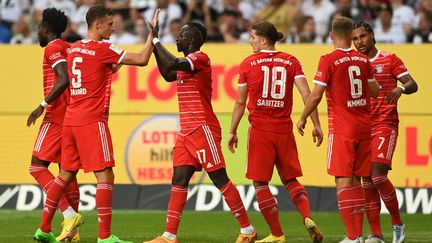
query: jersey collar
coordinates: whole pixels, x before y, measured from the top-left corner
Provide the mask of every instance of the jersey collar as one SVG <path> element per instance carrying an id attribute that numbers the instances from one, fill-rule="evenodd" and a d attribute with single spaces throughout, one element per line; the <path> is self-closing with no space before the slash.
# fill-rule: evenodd
<path id="1" fill-rule="evenodd" d="M 375 56 L 369 60 L 371 61 L 369 62 L 372 62 L 376 60 L 379 56 L 381 52 L 378 48 L 377 54 Z"/>
<path id="2" fill-rule="evenodd" d="M 351 48 L 346 48 L 348 49 L 340 48 L 336 48 L 336 50 L 341 50 L 345 52 L 351 51 L 353 49 Z"/>
<path id="3" fill-rule="evenodd" d="M 275 53 L 280 51 L 274 50 L 262 50 L 259 52 L 266 53 Z"/>

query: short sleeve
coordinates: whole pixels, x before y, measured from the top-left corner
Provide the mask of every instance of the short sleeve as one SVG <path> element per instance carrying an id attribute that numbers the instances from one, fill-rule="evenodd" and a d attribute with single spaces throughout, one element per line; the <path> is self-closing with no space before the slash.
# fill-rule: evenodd
<path id="1" fill-rule="evenodd" d="M 117 46 L 108 42 L 102 42 L 101 44 L 102 50 L 99 52 L 97 54 L 100 59 L 102 63 L 111 64 L 120 64 L 127 52 L 123 50 Z"/>
<path id="2" fill-rule="evenodd" d="M 319 63 L 317 72 L 316 73 L 314 78 L 313 83 L 323 86 L 328 86 L 329 80 L 330 82 L 331 70 L 331 65 L 327 59 L 326 60 L 325 56 L 321 56 Z"/>
<path id="3" fill-rule="evenodd" d="M 391 64 L 392 72 L 393 76 L 397 78 L 398 79 L 403 76 L 409 74 L 409 73 L 405 65 L 401 59 L 394 54 L 392 54 L 392 66 Z"/>
<path id="4" fill-rule="evenodd" d="M 294 77 L 294 79 L 299 78 L 306 78 L 306 77 L 303 71 L 302 66 L 298 60 L 296 59 L 295 58 L 293 62 L 294 74 L 295 72 Z"/>
<path id="5" fill-rule="evenodd" d="M 190 53 L 190 54 L 186 56 L 186 58 L 189 62 L 191 66 L 191 70 L 194 71 L 198 71 L 204 69 L 210 65 L 210 61 L 208 57 L 205 55 L 199 52 L 194 52 L 196 53 Z"/>
<path id="6" fill-rule="evenodd" d="M 244 60 L 240 65 L 239 69 L 238 82 L 238 86 L 246 86 L 247 84 L 247 73 L 248 75 L 250 68 L 250 64 L 246 61 L 248 60 Z"/>
<path id="7" fill-rule="evenodd" d="M 64 48 L 64 47 L 53 44 L 46 46 L 44 55 L 50 66 L 53 68 L 59 63 L 64 62 L 66 62 L 67 58 L 67 54 L 65 49 Z"/>

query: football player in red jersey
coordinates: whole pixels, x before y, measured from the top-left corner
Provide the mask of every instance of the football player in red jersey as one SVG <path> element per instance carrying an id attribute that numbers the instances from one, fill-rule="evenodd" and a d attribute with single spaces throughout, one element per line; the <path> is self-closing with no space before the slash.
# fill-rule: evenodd
<path id="1" fill-rule="evenodd" d="M 43 85 L 45 97 L 41 103 L 30 115 L 27 120 L 27 126 L 31 126 L 45 111 L 45 115 L 38 134 L 34 147 L 29 172 L 36 180 L 42 189 L 46 192 L 54 179 L 54 175 L 47 169 L 51 162 L 57 163 L 61 163 L 61 143 L 63 122 L 70 93 L 66 90 L 69 85 L 69 78 L 67 68 L 67 52 L 70 47 L 68 43 L 60 39 L 60 35 L 65 29 L 68 23 L 67 16 L 61 11 L 54 8 L 48 8 L 43 11 L 42 20 L 39 26 L 38 37 L 40 46 L 44 48 L 43 69 Z M 74 232 L 67 234 L 69 224 L 67 223 L 75 214 L 78 210 L 79 202 L 79 190 L 77 180 L 73 180 L 65 190 L 58 205 L 65 219 L 62 233 L 59 240 L 62 240 L 68 237 L 71 239 L 79 239 L 79 234 Z"/>
<path id="2" fill-rule="evenodd" d="M 365 205 L 365 197 L 363 188 L 360 181 L 362 176 L 368 176 L 370 172 L 371 140 L 370 97 L 378 97 L 379 86 L 374 78 L 374 70 L 366 55 L 351 49 L 351 37 L 353 26 L 352 20 L 344 17 L 338 17 L 332 23 L 332 30 L 330 34 L 335 48 L 331 53 L 321 56 L 317 72 L 314 78 L 315 87 L 309 96 L 302 114 L 297 124 L 297 128 L 302 135 L 306 123 L 306 119 L 319 104 L 325 90 L 328 108 L 329 132 L 327 167 L 327 172 L 335 178 L 339 211 L 347 231 L 347 237 L 340 242 L 363 242 L 362 228 Z"/>
<path id="3" fill-rule="evenodd" d="M 179 37 L 177 39 L 177 50 L 184 53 L 185 58 L 177 58 L 167 51 L 157 38 L 152 39 L 155 46 L 154 52 L 159 69 L 162 75 L 167 82 L 177 81 L 177 88 L 180 116 L 180 130 L 177 137 L 174 149 L 172 186 L 171 195 L 168 207 L 166 228 L 163 234 L 148 242 L 154 243 L 167 242 L 177 242 L 177 232 L 184 206 L 186 202 L 189 182 L 195 171 L 206 170 L 214 185 L 220 190 L 232 212 L 240 224 L 241 230 L 236 242 L 253 242 L 256 238 L 256 232 L 251 224 L 237 189 L 227 176 L 224 159 L 221 149 L 221 129 L 218 119 L 213 111 L 211 103 L 212 91 L 211 66 L 209 57 L 199 50 L 206 40 L 207 33 L 205 27 L 197 23 L 188 23 L 181 28 Z M 152 35 L 157 36 L 157 32 Z"/>
<path id="4" fill-rule="evenodd" d="M 308 194 L 304 186 L 298 182 L 297 177 L 302 176 L 295 139 L 292 131 L 293 125 L 291 118 L 293 91 L 294 84 L 296 85 L 304 101 L 306 101 L 310 91 L 300 63 L 294 56 L 276 50 L 275 43 L 283 37 L 282 33 L 278 32 L 273 24 L 266 22 L 259 22 L 252 26 L 250 41 L 254 54 L 244 59 L 240 65 L 237 97 L 232 116 L 230 135 L 227 145 L 233 154 L 238 143 L 237 129 L 246 107 L 246 103 L 248 99 L 249 120 L 250 124 L 248 140 L 248 148 L 246 177 L 252 180 L 256 191 L 256 196 L 260 210 L 270 228 L 271 234 L 263 239 L 255 242 L 287 242 L 279 222 L 278 205 L 268 186 L 275 165 L 282 181 L 291 197 L 293 203 L 301 214 L 305 225 L 313 242 L 322 242 L 323 235 L 311 218 Z M 317 111 L 314 111 L 311 116 L 314 126 L 312 134 L 317 146 L 321 145 L 323 136 Z"/>
<path id="5" fill-rule="evenodd" d="M 408 71 L 401 59 L 394 54 L 377 49 L 375 45 L 373 28 L 365 22 L 358 22 L 354 27 L 352 38 L 354 44 L 357 50 L 368 56 L 371 63 L 375 69 L 375 78 L 381 87 L 381 89 L 378 95 L 378 99 L 371 99 L 372 146 L 371 169 L 371 175 L 363 178 L 363 186 L 365 191 L 366 205 L 366 213 L 372 234 L 366 239 L 366 243 L 380 243 L 384 242 L 380 224 L 381 197 L 390 214 L 393 227 L 393 243 L 400 243 L 404 241 L 405 235 L 405 226 L 400 217 L 398 202 L 396 195 L 395 189 L 387 176 L 392 167 L 392 157 L 395 149 L 398 132 L 398 126 L 399 122 L 397 108 L 397 103 L 402 94 L 411 94 L 416 92 L 418 88 L 417 84 Z M 399 87 L 398 80 L 402 83 Z"/>
<path id="6" fill-rule="evenodd" d="M 47 198 L 45 202 L 40 226 L 36 233 L 34 238 L 40 242 L 58 242 L 51 238 L 51 222 L 60 197 L 63 193 L 64 188 L 76 177 L 76 174 L 81 167 L 85 172 L 93 172 L 97 180 L 96 195 L 96 206 L 98 213 L 98 243 L 119 243 L 126 242 L 111 233 L 112 209 L 112 190 L 114 179 L 113 167 L 115 166 L 112 143 L 109 129 L 107 124 L 108 120 L 112 73 L 121 64 L 140 66 L 146 66 L 153 50 L 152 37 L 150 33 L 141 52 L 137 53 L 129 53 L 108 42 L 102 41 L 109 39 L 113 29 L 113 12 L 108 8 L 101 6 L 93 6 L 87 11 L 86 18 L 89 29 L 86 39 L 78 41 L 71 46 L 68 56 L 68 71 L 71 78 L 69 103 L 67 107 L 64 122 L 62 144 L 62 167 L 59 175 L 54 180 L 47 193 Z M 71 230 L 75 230 L 82 222 L 82 217 L 75 217 L 74 223 Z M 156 25 L 159 11 L 156 11 L 152 25 Z"/>

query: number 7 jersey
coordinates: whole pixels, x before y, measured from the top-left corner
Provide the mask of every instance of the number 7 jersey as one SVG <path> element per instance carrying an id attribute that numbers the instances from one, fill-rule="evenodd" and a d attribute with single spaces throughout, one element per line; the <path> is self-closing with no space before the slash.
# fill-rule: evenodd
<path id="1" fill-rule="evenodd" d="M 294 79 L 300 77 L 304 77 L 301 65 L 295 57 L 286 53 L 278 51 L 263 50 L 244 59 L 240 66 L 238 86 L 247 86 L 249 99 L 247 107 L 250 113 L 249 118 L 252 127 L 262 130 L 280 133 L 288 133 L 292 131 L 293 124 L 290 116 L 292 111 L 293 87 Z"/>
<path id="2" fill-rule="evenodd" d="M 368 82 L 374 82 L 374 70 L 366 55 L 351 49 L 342 49 L 338 48 L 328 54 L 321 56 L 319 63 L 318 69 L 313 82 L 318 85 L 326 86 L 326 97 L 328 108 L 328 114 L 329 134 L 340 134 L 353 139 L 369 139 L 371 135 L 370 108 L 370 97 L 368 89 Z"/>

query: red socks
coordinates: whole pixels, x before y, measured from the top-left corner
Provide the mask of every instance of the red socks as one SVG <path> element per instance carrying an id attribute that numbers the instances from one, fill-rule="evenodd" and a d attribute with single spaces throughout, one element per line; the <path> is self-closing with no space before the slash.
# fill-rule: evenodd
<path id="1" fill-rule="evenodd" d="M 307 192 L 303 185 L 302 185 L 295 179 L 287 184 L 286 187 L 290 195 L 292 201 L 295 206 L 302 216 L 303 218 L 310 217 L 310 206 Z"/>
<path id="2" fill-rule="evenodd" d="M 79 205 L 80 193 L 78 183 L 76 177 L 67 187 L 65 190 L 64 194 L 66 199 L 69 204 L 75 211 L 76 212 L 78 212 Z"/>
<path id="3" fill-rule="evenodd" d="M 42 217 L 40 227 L 39 227 L 43 232 L 47 233 L 51 231 L 51 222 L 57 208 L 58 204 L 59 201 L 63 194 L 63 191 L 66 185 L 65 186 L 65 181 L 59 176 L 53 180 L 47 192 L 47 196 L 42 213 Z"/>
<path id="4" fill-rule="evenodd" d="M 278 207 L 277 203 L 268 186 L 260 186 L 256 188 L 256 196 L 260 210 L 263 216 L 270 228 L 271 234 L 278 237 L 284 235 L 280 224 L 278 211 Z"/>
<path id="5" fill-rule="evenodd" d="M 353 201 L 352 190 L 352 186 L 348 186 L 346 187 L 342 187 L 338 189 L 337 188 L 338 209 L 346 229 L 347 233 L 347 237 L 352 240 L 357 238 L 359 236 L 356 231 L 356 221 L 353 212 L 356 207 L 356 204 L 354 199 Z"/>
<path id="6" fill-rule="evenodd" d="M 108 182 L 98 182 L 96 190 L 96 204 L 98 215 L 98 238 L 103 239 L 108 238 L 111 234 L 110 227 L 111 229 L 112 213 L 112 188 L 113 184 Z"/>
<path id="7" fill-rule="evenodd" d="M 372 180 L 370 177 L 363 177 L 363 186 L 365 194 L 365 203 L 366 201 L 365 207 L 366 215 L 370 226 L 371 232 L 374 236 L 381 237 L 382 237 L 382 232 L 380 222 L 381 201 L 380 198 L 379 193 Z"/>
<path id="8" fill-rule="evenodd" d="M 54 178 L 54 175 L 50 172 L 46 166 L 37 164 L 30 164 L 32 165 L 28 168 L 30 173 L 35 179 L 38 183 L 42 190 L 46 193 L 51 185 L 52 182 Z M 58 203 L 58 207 L 62 212 L 66 210 L 70 205 L 66 198 L 62 196 L 59 202 Z M 75 207 L 71 207 L 76 211 L 77 211 L 78 207 L 74 208 Z M 69 187 L 69 185 L 67 189 L 65 189 L 65 194 L 66 192 Z M 78 201 L 79 199 L 79 193 L 78 195 Z"/>
<path id="9" fill-rule="evenodd" d="M 355 221 L 355 231 L 357 236 L 361 236 L 362 234 L 362 229 L 364 217 L 365 209 L 365 193 L 361 184 L 352 187 L 352 192 L 351 190 L 352 196 L 353 201 L 354 199 L 354 209 L 352 213 Z"/>
<path id="10" fill-rule="evenodd" d="M 391 216 L 392 223 L 393 225 L 398 224 L 403 224 L 402 219 L 401 221 L 400 214 L 395 189 L 391 182 L 388 180 L 387 175 L 374 175 L 373 177 L 372 175 L 372 180 L 377 189 L 378 189 L 379 193 Z"/>
<path id="11" fill-rule="evenodd" d="M 245 209 L 239 193 L 237 189 L 232 183 L 231 181 L 228 181 L 220 190 L 224 198 L 232 213 L 237 219 L 239 223 L 241 228 L 244 228 L 250 226 L 250 221 L 248 217 L 247 213 Z"/>
<path id="12" fill-rule="evenodd" d="M 172 185 L 171 194 L 167 212 L 167 221 L 165 231 L 170 233 L 176 235 L 179 225 L 182 213 L 187 199 L 188 187 L 180 186 L 176 185 Z"/>

